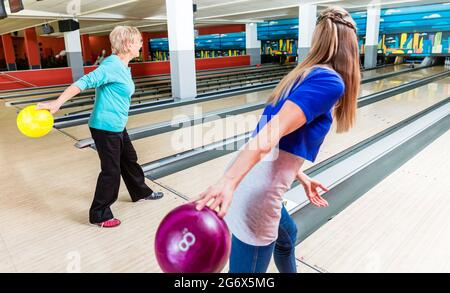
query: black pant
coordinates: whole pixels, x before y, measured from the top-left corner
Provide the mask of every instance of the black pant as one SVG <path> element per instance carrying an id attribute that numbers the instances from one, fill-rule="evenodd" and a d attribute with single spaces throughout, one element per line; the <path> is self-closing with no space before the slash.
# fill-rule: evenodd
<path id="1" fill-rule="evenodd" d="M 101 171 L 98 178 L 94 197 L 89 214 L 89 221 L 92 223 L 98 223 L 114 218 L 110 206 L 117 200 L 118 196 L 121 174 L 133 202 L 137 201 L 152 194 L 153 190 L 145 184 L 145 178 L 141 167 L 137 162 L 137 155 L 125 128 L 123 132 L 112 132 L 90 128 L 91 134 L 94 141 L 101 164 Z"/>

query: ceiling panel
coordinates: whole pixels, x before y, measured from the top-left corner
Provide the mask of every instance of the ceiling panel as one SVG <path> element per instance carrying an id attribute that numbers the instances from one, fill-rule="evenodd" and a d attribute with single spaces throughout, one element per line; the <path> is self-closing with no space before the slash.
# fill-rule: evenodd
<path id="1" fill-rule="evenodd" d="M 8 19 L 8 21 L 2 20 L 0 20 L 0 35 L 7 33 L 8 33 L 25 29 L 25 28 L 34 27 L 35 27 L 45 22 L 41 19 Z"/>
<path id="2" fill-rule="evenodd" d="M 119 23 L 138 26 L 144 31 L 155 31 L 159 29 L 166 29 L 165 21 L 166 15 L 165 0 L 77 0 L 73 1 L 65 0 L 46 0 L 42 1 L 30 0 L 24 0 L 25 11 L 11 15 L 6 19 L 0 21 L 0 33 L 13 31 L 63 18 L 67 18 L 75 14 L 80 21 L 81 33 L 95 33 L 109 30 Z M 203 26 L 208 25 L 232 23 L 242 23 L 275 19 L 297 17 L 299 0 L 193 0 L 197 5 L 197 11 L 195 15 L 195 23 Z M 302 3 L 318 3 L 319 10 L 329 5 L 339 5 L 353 11 L 365 10 L 366 6 L 372 3 L 379 3 L 387 7 L 398 7 L 420 5 L 435 3 L 445 3 L 450 0 L 440 0 L 432 1 L 422 0 L 418 1 L 410 0 L 382 0 L 378 1 L 370 0 L 302 0 Z M 17 17 L 25 18 L 17 21 Z M 5 1 L 6 7 L 9 1 Z M 73 4 L 79 2 L 79 6 Z"/>
<path id="3" fill-rule="evenodd" d="M 165 0 L 157 0 L 145 1 L 136 1 L 120 7 L 116 7 L 102 10 L 103 13 L 118 13 L 131 18 L 138 18 L 157 17 L 161 17 L 165 18 L 166 14 Z"/>
<path id="4" fill-rule="evenodd" d="M 73 14 L 73 12 L 79 12 L 82 14 L 90 11 L 94 11 L 108 7 L 117 5 L 122 3 L 126 4 L 125 5 L 131 1 L 121 0 L 77 0 L 73 1 L 63 0 L 47 0 L 43 1 L 29 0 L 25 0 L 23 1 L 25 9 L 66 14 Z M 149 2 L 154 2 L 152 1 L 146 1 Z M 121 6 L 117 6 L 118 8 Z"/>

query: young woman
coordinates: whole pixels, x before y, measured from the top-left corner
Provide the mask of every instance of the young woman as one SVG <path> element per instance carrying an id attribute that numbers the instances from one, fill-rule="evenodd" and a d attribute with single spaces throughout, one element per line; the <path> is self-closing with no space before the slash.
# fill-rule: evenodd
<path id="1" fill-rule="evenodd" d="M 117 227 L 121 222 L 113 216 L 110 206 L 117 200 L 121 175 L 125 183 L 133 202 L 151 199 L 158 199 L 164 196 L 161 192 L 153 192 L 145 183 L 143 171 L 137 161 L 137 155 L 126 130 L 126 126 L 131 99 L 135 89 L 128 63 L 132 59 L 139 56 L 139 51 L 142 46 L 142 37 L 137 28 L 125 26 L 118 26 L 109 34 L 113 54 L 105 59 L 96 70 L 84 76 L 65 90 L 57 100 L 37 105 L 39 109 L 48 109 L 53 115 L 67 101 L 82 91 L 91 88 L 96 88 L 95 103 L 89 121 L 90 132 L 94 140 L 101 164 L 101 171 L 98 178 L 93 202 L 89 212 L 89 222 L 101 227 Z"/>
<path id="2" fill-rule="evenodd" d="M 197 209 L 201 209 L 207 204 L 213 209 L 218 209 L 219 216 L 224 217 L 232 233 L 232 243 L 229 272 L 266 272 L 273 252 L 276 266 L 280 272 L 296 272 L 295 249 L 297 230 L 295 224 L 282 204 L 282 197 L 296 178 L 301 182 L 311 203 L 318 206 L 328 206 L 327 201 L 319 195 L 319 188 L 328 191 L 322 184 L 306 176 L 300 169 L 305 159 L 314 162 L 321 145 L 332 124 L 334 115 L 338 133 L 348 131 L 354 123 L 360 83 L 360 71 L 358 47 L 355 24 L 348 12 L 340 8 L 327 8 L 318 17 L 311 48 L 308 56 L 279 83 L 271 95 L 253 136 L 233 160 L 220 180 L 201 194 L 197 200 Z"/>

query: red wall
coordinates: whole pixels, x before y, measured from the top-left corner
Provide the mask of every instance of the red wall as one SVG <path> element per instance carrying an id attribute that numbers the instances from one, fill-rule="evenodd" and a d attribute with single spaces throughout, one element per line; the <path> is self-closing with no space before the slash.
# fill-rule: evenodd
<path id="1" fill-rule="evenodd" d="M 167 38 L 168 36 L 168 32 L 166 31 L 162 31 L 164 32 L 145 32 L 146 36 L 147 34 L 148 39 L 159 38 Z"/>
<path id="2" fill-rule="evenodd" d="M 25 38 L 25 45 L 28 57 L 28 62 L 30 66 L 36 66 L 41 67 L 40 55 L 38 46 L 36 30 L 35 28 L 28 28 L 24 30 Z"/>
<path id="3" fill-rule="evenodd" d="M 146 62 L 134 63 L 130 64 L 131 69 L 132 71 L 132 75 L 135 77 L 150 75 L 166 74 L 170 73 L 170 62 L 168 61 L 161 61 L 159 62 Z"/>
<path id="4" fill-rule="evenodd" d="M 111 53 L 111 45 L 109 40 L 109 36 L 89 36 L 89 41 L 91 49 L 92 54 L 96 56 L 98 56 L 102 51 L 104 48 L 106 51 L 106 56 L 109 56 Z"/>
<path id="5" fill-rule="evenodd" d="M 28 83 L 30 83 L 36 86 L 63 85 L 72 83 L 72 73 L 70 68 L 64 67 L 66 68 L 43 69 L 37 70 L 27 70 L 4 72 L 0 72 L 0 91 L 3 90 L 31 87 Z M 97 66 L 85 66 L 84 69 L 85 74 L 90 72 L 94 70 Z M 17 79 L 23 80 L 24 82 L 17 81 Z"/>
<path id="6" fill-rule="evenodd" d="M 54 69 L 28 70 L 7 72 L 7 74 L 16 78 L 23 80 L 36 86 L 42 86 L 64 84 L 72 83 L 72 77 L 70 68 L 58 68 Z M 250 56 L 237 56 L 235 57 L 227 57 L 200 59 L 196 59 L 196 69 L 199 70 L 219 68 L 239 66 L 245 66 L 250 64 Z M 160 62 L 131 63 L 130 66 L 134 77 L 148 75 L 165 74 L 170 73 L 170 61 L 163 61 Z M 18 82 L 13 84 L 5 83 L 0 83 L 0 90 L 4 90 L 16 88 L 30 87 L 25 83 Z M 0 72 L 0 80 L 5 81 L 14 80 L 5 75 Z M 95 66 L 85 67 L 85 74 L 95 69 Z"/>
<path id="7" fill-rule="evenodd" d="M 46 86 L 51 85 L 66 84 L 71 82 L 72 76 L 70 68 L 56 68 L 54 69 L 27 70 L 20 71 L 16 71 L 6 72 L 9 76 L 12 76 L 32 84 L 36 86 Z"/>
<path id="8" fill-rule="evenodd" d="M 214 26 L 210 27 L 202 27 L 198 28 L 199 35 L 204 35 L 215 34 L 224 33 L 241 32 L 245 31 L 245 25 L 243 24 L 233 24 L 231 25 Z"/>
<path id="9" fill-rule="evenodd" d="M 0 60 L 5 59 L 3 47 L 3 42 L 1 41 L 1 37 L 0 40 Z"/>
<path id="10" fill-rule="evenodd" d="M 196 59 L 196 70 L 200 70 L 231 67 L 242 66 L 249 66 L 250 64 L 250 56 L 245 55 L 243 56 L 236 56 L 226 57 L 210 58 Z"/>
<path id="11" fill-rule="evenodd" d="M 18 58 L 24 59 L 26 54 L 25 51 L 25 45 L 24 38 L 22 37 L 12 37 L 14 49 L 15 51 L 16 60 Z"/>
<path id="12" fill-rule="evenodd" d="M 65 47 L 64 38 L 59 38 L 42 36 L 38 36 L 37 39 L 39 48 L 42 48 L 42 51 L 40 51 L 40 55 L 46 58 L 53 53 L 53 57 L 54 56 L 58 54 L 63 50 L 65 50 Z M 41 46 L 39 46 L 39 43 L 41 43 Z"/>
<path id="13" fill-rule="evenodd" d="M 44 48 L 40 52 L 44 57 L 48 57 L 53 50 L 53 56 L 57 55 L 61 51 L 65 49 L 64 38 L 60 38 L 41 36 L 37 36 L 37 42 L 43 44 L 38 48 Z M 107 56 L 111 54 L 111 47 L 108 36 L 102 37 L 92 36 L 89 37 L 91 48 L 93 54 L 100 54 L 103 48 L 106 49 Z M 12 37 L 15 48 L 15 53 L 17 58 L 25 58 L 26 53 L 25 49 L 24 38 L 22 37 Z"/>
<path id="14" fill-rule="evenodd" d="M 84 64 L 91 62 L 92 65 L 95 61 L 96 60 L 92 60 L 93 58 L 90 43 L 89 39 L 89 35 L 86 34 L 81 36 L 81 42 L 82 56 Z"/>
<path id="15" fill-rule="evenodd" d="M 13 79 L 12 78 L 5 75 L 4 73 L 0 72 L 0 93 L 2 89 L 3 90 L 17 89 L 29 87 L 29 85 L 18 83 Z"/>
<path id="16" fill-rule="evenodd" d="M 37 36 L 38 47 L 44 50 L 40 51 L 41 56 L 48 57 L 51 51 L 53 51 L 53 56 L 57 55 L 61 51 L 65 49 L 64 38 L 47 37 L 43 36 Z M 14 48 L 15 46 L 15 52 L 16 58 L 25 58 L 26 53 L 25 48 L 25 43 L 23 37 L 12 37 Z M 41 43 L 41 46 L 38 44 Z"/>

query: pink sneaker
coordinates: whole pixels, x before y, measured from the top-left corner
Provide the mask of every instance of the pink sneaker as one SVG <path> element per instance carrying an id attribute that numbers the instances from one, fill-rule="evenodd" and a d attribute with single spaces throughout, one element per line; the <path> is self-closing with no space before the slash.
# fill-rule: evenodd
<path id="1" fill-rule="evenodd" d="M 99 223 L 98 223 L 93 224 L 102 228 L 113 228 L 119 226 L 121 223 L 121 221 L 115 218 Z"/>

